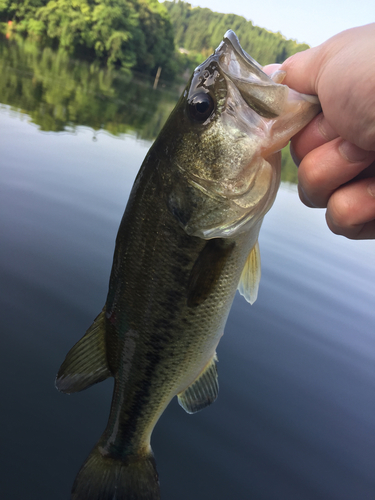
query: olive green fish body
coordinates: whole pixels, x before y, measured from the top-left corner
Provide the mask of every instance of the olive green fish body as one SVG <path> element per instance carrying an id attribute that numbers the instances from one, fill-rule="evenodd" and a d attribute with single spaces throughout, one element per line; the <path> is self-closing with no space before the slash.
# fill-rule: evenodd
<path id="1" fill-rule="evenodd" d="M 280 179 L 280 148 L 320 110 L 317 98 L 299 94 L 280 84 L 284 74 L 265 75 L 258 64 L 242 50 L 234 33 L 229 31 L 213 55 L 197 68 L 170 117 L 146 157 L 136 179 L 118 232 L 106 304 L 85 335 L 69 352 L 58 373 L 56 384 L 59 390 L 68 393 L 79 391 L 112 376 L 115 380 L 114 393 L 107 427 L 76 477 L 72 491 L 72 500 L 156 500 L 160 498 L 157 472 L 150 444 L 151 433 L 157 421 L 173 397 L 177 395 L 180 404 L 189 414 L 199 411 L 214 401 L 218 394 L 218 379 L 216 365 L 216 348 L 222 335 L 236 289 L 252 304 L 256 299 L 260 276 L 258 237 L 263 218 L 275 199 Z"/>
<path id="2" fill-rule="evenodd" d="M 213 357 L 221 336 L 240 277 L 241 272 L 251 247 L 250 237 L 244 233 L 238 242 L 231 239 L 205 240 L 187 235 L 167 208 L 161 198 L 156 171 L 150 174 L 143 172 L 131 196 L 128 206 L 119 230 L 106 309 L 107 353 L 110 368 L 116 379 L 116 392 L 112 407 L 109 425 L 104 438 L 113 444 L 114 454 L 120 449 L 124 453 L 137 453 L 138 449 L 148 447 L 151 432 L 158 418 L 172 398 L 192 384 Z M 214 265 L 210 274 L 208 262 Z M 143 170 L 153 170 L 147 164 Z M 111 453 L 111 445 L 107 445 L 107 452 Z"/>

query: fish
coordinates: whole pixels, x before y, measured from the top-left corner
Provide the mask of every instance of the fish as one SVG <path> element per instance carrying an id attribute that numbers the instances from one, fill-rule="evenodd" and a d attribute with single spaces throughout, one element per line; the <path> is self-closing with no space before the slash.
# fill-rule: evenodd
<path id="1" fill-rule="evenodd" d="M 77 500 L 160 500 L 159 480 L 150 441 L 153 428 L 174 396 L 186 412 L 195 413 L 213 403 L 218 395 L 217 349 L 237 288 L 250 304 L 256 300 L 260 278 L 260 258 L 258 237 L 263 218 L 273 204 L 280 182 L 281 148 L 321 110 L 317 97 L 300 94 L 282 84 L 286 73 L 279 71 L 267 77 L 260 65 L 243 50 L 235 33 L 229 29 L 214 53 L 196 69 L 165 125 L 148 152 L 136 177 L 117 235 L 107 298 L 104 307 L 85 334 L 68 353 L 57 374 L 56 386 L 62 393 L 76 393 L 110 377 L 114 377 L 114 390 L 107 427 L 82 466 L 73 484 L 71 498 Z"/>

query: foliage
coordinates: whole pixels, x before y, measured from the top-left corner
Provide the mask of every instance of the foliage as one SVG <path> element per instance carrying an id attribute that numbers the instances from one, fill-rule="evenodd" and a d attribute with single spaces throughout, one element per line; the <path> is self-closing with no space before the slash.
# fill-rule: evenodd
<path id="1" fill-rule="evenodd" d="M 163 2 L 169 13 L 175 32 L 175 43 L 177 47 L 181 47 L 194 53 L 202 53 L 202 62 L 218 46 L 224 34 L 228 29 L 232 29 L 240 39 L 241 45 L 248 53 L 262 65 L 275 62 L 281 62 L 294 53 L 308 48 L 307 44 L 299 44 L 295 41 L 286 39 L 281 33 L 274 33 L 253 25 L 251 21 L 247 21 L 244 17 L 232 14 L 221 14 L 205 8 L 193 7 L 188 3 L 179 0 Z"/>
<path id="2" fill-rule="evenodd" d="M 173 59 L 174 55 L 174 38 L 172 25 L 167 11 L 164 5 L 155 0 L 138 0 L 138 10 L 140 25 L 145 41 L 143 57 L 137 65 L 136 69 L 141 72 L 145 72 L 148 66 L 155 69 L 159 66 L 163 68 L 163 74 L 164 78 L 172 76 L 175 68 Z"/>
<path id="3" fill-rule="evenodd" d="M 63 48 L 72 55 L 105 62 L 109 67 L 120 67 L 126 71 L 133 69 L 156 75 L 157 67 L 162 66 L 166 76 L 172 76 L 174 69 L 173 57 L 174 51 L 173 32 L 169 17 L 164 5 L 155 0 L 0 0 L 0 21 L 12 31 L 22 33 L 39 41 L 44 45 Z"/>
<path id="4" fill-rule="evenodd" d="M 257 60 L 262 64 L 269 62 L 280 62 L 296 51 L 305 49 L 307 45 L 298 45 L 295 41 L 286 39 L 279 33 L 273 33 L 255 26 L 244 18 L 233 14 L 219 14 L 208 9 L 192 8 L 190 4 L 179 1 L 161 3 L 157 0 L 0 0 L 0 29 L 9 36 L 19 33 L 37 41 L 44 47 L 62 48 L 72 56 L 91 61 L 95 60 L 110 67 L 117 67 L 128 73 L 134 70 L 155 76 L 159 66 L 162 70 L 163 78 L 171 79 L 178 75 L 187 75 L 211 53 L 220 42 L 225 31 L 229 28 L 233 29 L 240 38 L 242 46 Z M 175 44 L 185 49 L 183 53 L 175 50 Z"/>
<path id="5" fill-rule="evenodd" d="M 289 145 L 282 150 L 281 173 L 281 177 L 282 181 L 291 183 L 296 184 L 298 183 L 298 171 L 289 151 Z"/>

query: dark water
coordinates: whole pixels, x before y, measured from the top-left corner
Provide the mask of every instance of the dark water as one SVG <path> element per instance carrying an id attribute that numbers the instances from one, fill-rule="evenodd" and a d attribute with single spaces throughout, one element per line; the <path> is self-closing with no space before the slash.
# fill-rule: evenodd
<path id="1" fill-rule="evenodd" d="M 163 500 L 320 500 L 371 500 L 375 499 L 375 241 L 354 242 L 332 235 L 325 226 L 323 212 L 306 209 L 299 201 L 294 187 L 283 185 L 261 231 L 262 275 L 259 298 L 252 307 L 237 295 L 218 351 L 220 394 L 216 404 L 195 415 L 188 415 L 173 400 L 156 427 L 152 443 L 159 470 Z M 75 474 L 106 425 L 113 382 L 107 381 L 79 394 L 66 397 L 54 389 L 54 376 L 67 351 L 83 334 L 105 301 L 116 232 L 135 175 L 150 144 L 134 123 L 120 137 L 111 135 L 100 127 L 67 120 L 59 132 L 43 131 L 34 116 L 42 116 L 40 102 L 46 103 L 46 94 L 29 114 L 10 109 L 28 109 L 6 100 L 0 111 L 0 299 L 2 347 L 0 351 L 1 383 L 1 498 L 7 500 L 67 500 Z M 120 97 L 107 97 L 109 106 Z M 152 120 L 161 120 L 156 109 Z M 22 72 L 26 90 L 28 77 Z"/>

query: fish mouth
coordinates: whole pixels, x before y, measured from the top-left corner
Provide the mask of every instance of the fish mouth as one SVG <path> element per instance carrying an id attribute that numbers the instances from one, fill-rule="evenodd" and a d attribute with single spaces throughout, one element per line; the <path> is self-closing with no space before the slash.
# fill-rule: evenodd
<path id="1" fill-rule="evenodd" d="M 245 102 L 263 118 L 275 118 L 283 112 L 283 104 L 287 98 L 289 88 L 284 85 L 276 83 L 262 70 L 262 66 L 243 50 L 236 35 L 232 30 L 228 30 L 225 34 L 221 43 L 215 52 L 215 56 L 217 56 L 220 68 L 223 72 L 236 86 Z"/>
<path id="2" fill-rule="evenodd" d="M 261 65 L 243 50 L 236 35 L 232 30 L 228 30 L 225 34 L 221 43 L 215 52 L 215 56 L 222 72 L 227 80 L 234 85 L 247 105 L 258 115 L 257 125 L 258 131 L 262 130 L 273 139 L 269 143 L 264 141 L 261 148 L 261 154 L 264 158 L 282 149 L 289 142 L 290 138 L 300 130 L 317 114 L 322 110 L 317 96 L 302 94 L 281 83 L 279 76 L 274 76 L 275 80 L 264 72 Z M 254 114 L 248 121 L 254 123 Z M 249 114 L 245 114 L 244 122 L 249 118 Z"/>
<path id="3" fill-rule="evenodd" d="M 266 74 L 262 70 L 262 66 L 250 56 L 247 52 L 243 50 L 241 46 L 238 38 L 236 34 L 232 30 L 228 30 L 224 35 L 222 43 L 226 43 L 231 45 L 233 49 L 239 58 L 243 60 L 244 64 L 246 64 L 253 68 L 256 73 L 259 72 L 259 78 L 261 79 L 265 76 L 268 78 Z M 221 47 L 219 45 L 218 49 Z"/>

